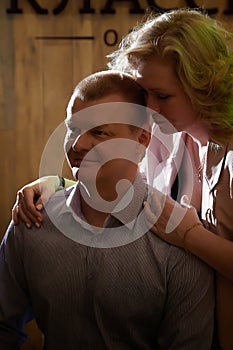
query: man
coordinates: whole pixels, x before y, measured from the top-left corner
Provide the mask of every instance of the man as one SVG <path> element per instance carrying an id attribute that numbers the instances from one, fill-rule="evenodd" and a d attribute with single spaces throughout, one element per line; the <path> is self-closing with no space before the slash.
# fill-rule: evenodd
<path id="1" fill-rule="evenodd" d="M 67 108 L 65 149 L 68 161 L 78 182 L 64 192 L 60 191 L 50 198 L 43 212 L 43 224 L 40 230 L 33 228 L 29 230 L 21 222 L 17 227 L 11 223 L 1 245 L 0 254 L 0 349 L 9 350 L 17 349 L 26 340 L 22 329 L 25 323 L 35 318 L 44 336 L 44 349 L 68 349 L 120 349 L 185 349 L 210 349 L 212 337 L 214 304 L 212 271 L 199 260 L 180 249 L 163 242 L 148 230 L 144 220 L 143 201 L 149 200 L 151 189 L 147 186 L 144 176 L 139 172 L 138 163 L 150 140 L 149 116 L 146 112 L 145 94 L 131 76 L 113 71 L 94 73 L 80 82 L 75 89 Z"/>

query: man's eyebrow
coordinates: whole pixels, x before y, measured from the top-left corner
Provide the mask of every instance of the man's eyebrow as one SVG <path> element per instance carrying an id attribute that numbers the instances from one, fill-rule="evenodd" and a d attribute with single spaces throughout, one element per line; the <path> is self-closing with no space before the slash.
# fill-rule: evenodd
<path id="1" fill-rule="evenodd" d="M 67 128 L 74 128 L 72 129 L 77 128 L 78 130 L 78 126 L 74 125 L 73 124 L 72 119 L 70 118 L 66 118 L 64 121 Z M 100 124 L 92 127 L 91 126 L 89 130 L 97 129 L 105 127 L 108 127 L 111 123 L 106 124 L 106 123 L 104 124 Z"/>
<path id="2" fill-rule="evenodd" d="M 107 124 L 103 124 L 97 125 L 94 127 L 92 128 L 95 129 L 105 127 L 107 127 L 111 124 L 109 123 Z"/>

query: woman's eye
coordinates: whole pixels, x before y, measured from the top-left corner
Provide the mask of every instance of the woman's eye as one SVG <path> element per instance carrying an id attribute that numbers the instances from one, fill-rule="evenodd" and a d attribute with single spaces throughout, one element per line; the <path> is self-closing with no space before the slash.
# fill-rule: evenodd
<path id="1" fill-rule="evenodd" d="M 157 97 L 162 100 L 168 99 L 169 97 L 169 95 L 158 94 Z"/>

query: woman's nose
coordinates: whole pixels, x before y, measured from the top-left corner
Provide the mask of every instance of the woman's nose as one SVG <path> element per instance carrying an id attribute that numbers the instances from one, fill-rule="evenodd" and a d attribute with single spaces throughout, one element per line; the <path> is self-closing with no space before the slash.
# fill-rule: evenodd
<path id="1" fill-rule="evenodd" d="M 158 101 L 155 101 L 157 100 L 153 97 L 149 95 L 147 99 L 147 107 L 153 110 L 158 113 L 160 113 L 160 107 Z"/>

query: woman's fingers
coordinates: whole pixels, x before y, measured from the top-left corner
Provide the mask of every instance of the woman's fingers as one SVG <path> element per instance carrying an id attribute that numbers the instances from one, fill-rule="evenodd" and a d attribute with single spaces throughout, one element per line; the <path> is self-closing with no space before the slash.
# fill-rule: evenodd
<path id="1" fill-rule="evenodd" d="M 33 222 L 30 218 L 28 214 L 27 215 L 23 209 L 22 210 L 22 205 L 19 203 L 17 206 L 18 215 L 28 228 L 31 228 L 33 226 Z"/>
<path id="2" fill-rule="evenodd" d="M 43 218 L 40 212 L 49 199 L 53 193 L 55 193 L 59 186 L 59 176 L 45 176 L 30 183 L 26 185 L 21 189 L 17 193 L 17 198 L 12 210 L 12 219 L 17 226 L 20 217 L 27 227 L 32 227 L 33 223 L 36 227 L 40 227 L 42 222 Z"/>
<path id="3" fill-rule="evenodd" d="M 144 203 L 144 208 L 146 215 L 146 219 L 151 227 L 151 224 L 154 225 L 156 224 L 157 219 L 156 215 L 152 211 L 150 205 L 146 200 Z"/>
<path id="4" fill-rule="evenodd" d="M 19 221 L 18 214 L 18 208 L 19 210 L 18 203 L 18 196 L 16 200 L 16 201 L 12 209 L 12 218 L 15 225 L 18 225 Z"/>
<path id="5" fill-rule="evenodd" d="M 197 214 L 196 209 L 189 204 L 188 198 L 182 198 L 181 205 L 168 196 L 159 196 L 155 194 L 152 194 L 151 205 L 147 202 L 144 203 L 144 206 L 146 215 L 146 223 L 149 229 L 161 238 L 167 242 L 180 247 L 184 248 L 184 244 L 185 236 L 186 232 L 195 225 L 201 224 Z"/>
<path id="6" fill-rule="evenodd" d="M 160 234 L 167 234 L 172 232 L 176 227 L 178 222 L 177 219 L 180 221 L 180 217 L 181 213 L 178 210 L 177 206 L 181 206 L 171 198 L 169 196 L 161 194 L 161 193 L 157 191 L 151 195 L 151 205 L 146 201 L 145 206 L 146 218 L 150 224 L 156 225 L 156 229 Z"/>
<path id="7" fill-rule="evenodd" d="M 164 207 L 166 200 L 166 196 L 161 193 L 162 192 L 156 191 L 152 194 L 152 195 L 150 199 L 151 204 L 147 201 L 144 202 L 144 205 L 146 221 L 148 228 L 154 232 L 158 233 L 158 227 L 159 229 L 160 234 L 161 234 L 166 224 L 166 219 L 165 221 L 163 215 L 160 215 L 163 213 Z"/>
<path id="8" fill-rule="evenodd" d="M 40 212 L 36 208 L 34 203 L 34 199 L 36 195 L 35 190 L 28 188 L 27 190 L 26 188 L 21 190 L 17 192 L 17 198 L 12 210 L 12 218 L 15 225 L 19 224 L 19 217 L 20 217 L 27 227 L 30 228 L 34 225 L 39 228 L 41 225 L 42 220 L 42 216 Z"/>
<path id="9" fill-rule="evenodd" d="M 180 202 L 181 206 L 188 208 L 191 208 L 190 202 L 188 197 L 187 195 L 183 195 L 181 198 Z"/>
<path id="10" fill-rule="evenodd" d="M 37 210 L 34 201 L 37 194 L 33 189 L 29 188 L 25 188 L 19 194 L 19 202 L 20 206 L 19 211 L 19 215 L 21 218 L 25 223 L 27 227 L 31 227 L 33 223 L 38 229 L 41 225 L 42 219 L 42 216 L 39 210 Z"/>

